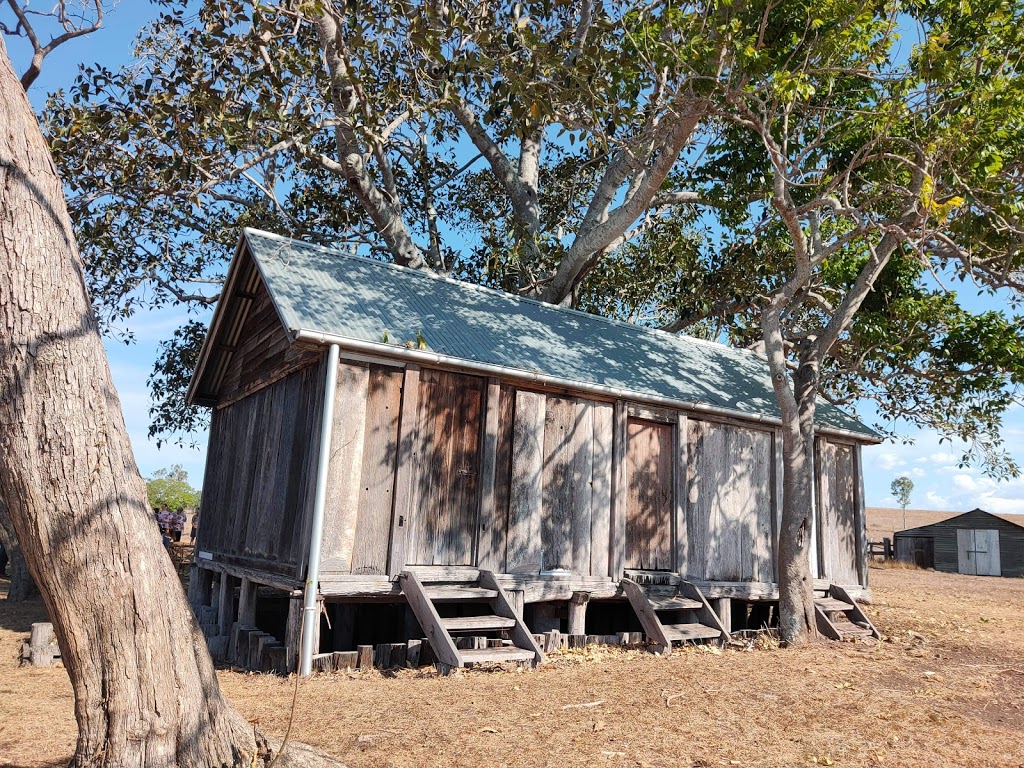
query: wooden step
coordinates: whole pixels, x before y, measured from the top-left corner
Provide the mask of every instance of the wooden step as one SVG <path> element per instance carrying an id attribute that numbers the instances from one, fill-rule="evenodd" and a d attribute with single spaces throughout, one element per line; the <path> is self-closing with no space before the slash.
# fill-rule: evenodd
<path id="1" fill-rule="evenodd" d="M 844 637 L 871 637 L 875 634 L 871 629 L 858 626 L 849 622 L 841 621 L 833 623 L 837 631 Z"/>
<path id="2" fill-rule="evenodd" d="M 666 637 L 671 641 L 691 641 L 713 639 L 720 637 L 721 633 L 719 629 L 700 624 L 676 624 L 674 625 L 664 625 L 664 632 Z"/>
<path id="3" fill-rule="evenodd" d="M 489 601 L 497 598 L 497 591 L 478 587 L 443 584 L 426 584 L 423 591 L 432 602 Z"/>
<path id="4" fill-rule="evenodd" d="M 664 595 L 648 594 L 648 600 L 652 607 L 657 611 L 690 610 L 700 609 L 702 605 L 699 601 L 673 595 Z"/>
<path id="5" fill-rule="evenodd" d="M 449 632 L 483 632 L 510 629 L 516 625 L 516 619 L 490 615 L 485 616 L 477 616 L 442 618 L 439 623 Z"/>
<path id="6" fill-rule="evenodd" d="M 816 598 L 814 602 L 821 610 L 828 613 L 837 612 L 845 612 L 852 609 L 854 606 L 844 601 L 833 598 L 827 597 L 825 598 Z"/>
<path id="7" fill-rule="evenodd" d="M 471 649 L 460 650 L 460 655 L 464 664 L 471 664 L 493 662 L 516 662 L 535 661 L 535 652 L 530 649 L 525 649 L 512 646 L 505 646 L 501 648 Z"/>

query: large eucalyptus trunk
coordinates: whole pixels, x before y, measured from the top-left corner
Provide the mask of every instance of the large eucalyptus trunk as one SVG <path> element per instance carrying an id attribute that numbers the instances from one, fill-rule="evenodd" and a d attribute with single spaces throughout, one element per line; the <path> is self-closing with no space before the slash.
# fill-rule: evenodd
<path id="1" fill-rule="evenodd" d="M 29 568 L 48 608 L 73 688 L 79 733 L 72 766 L 252 766 L 269 751 L 265 742 L 222 697 L 210 657 L 148 509 L 145 486 L 136 467 L 89 298 L 60 183 L 34 115 L 0 40 L 0 456 L 0 491 Z"/>
<path id="2" fill-rule="evenodd" d="M 814 483 L 814 437 L 813 433 L 814 401 L 813 368 L 805 365 L 794 376 L 795 412 L 790 402 L 783 409 L 783 495 L 778 554 L 779 606 L 779 628 L 781 641 L 788 646 L 799 645 L 817 638 L 813 596 L 813 575 L 810 569 L 810 552 L 816 544 L 813 537 Z"/>
<path id="3" fill-rule="evenodd" d="M 35 594 L 35 586 L 27 567 L 4 504 L 0 498 L 0 543 L 4 548 L 8 558 L 7 568 L 10 584 L 7 596 L 7 602 L 23 602 Z"/>
<path id="4" fill-rule="evenodd" d="M 813 599 L 813 575 L 810 569 L 810 549 L 816 545 L 813 539 L 814 479 L 814 417 L 817 388 L 817 361 L 802 359 L 799 369 L 791 374 L 781 330 L 781 302 L 777 302 L 763 311 L 761 323 L 770 374 L 782 421 L 783 465 L 783 494 L 777 562 L 779 589 L 779 629 L 782 643 L 787 646 L 794 646 L 818 639 Z"/>

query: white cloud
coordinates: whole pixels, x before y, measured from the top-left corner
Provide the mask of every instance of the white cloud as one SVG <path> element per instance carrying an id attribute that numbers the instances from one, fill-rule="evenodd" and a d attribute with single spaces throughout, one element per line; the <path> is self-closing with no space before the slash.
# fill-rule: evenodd
<path id="1" fill-rule="evenodd" d="M 874 456 L 873 461 L 874 466 L 882 470 L 888 471 L 904 465 L 905 461 L 897 453 L 891 452 L 886 452 Z"/>
<path id="2" fill-rule="evenodd" d="M 949 504 L 948 498 L 933 491 L 927 491 L 925 496 L 931 508 L 941 510 L 946 508 Z"/>
<path id="3" fill-rule="evenodd" d="M 917 478 L 921 478 L 926 476 L 927 474 L 925 470 L 919 467 L 915 467 L 909 471 L 910 476 Z"/>

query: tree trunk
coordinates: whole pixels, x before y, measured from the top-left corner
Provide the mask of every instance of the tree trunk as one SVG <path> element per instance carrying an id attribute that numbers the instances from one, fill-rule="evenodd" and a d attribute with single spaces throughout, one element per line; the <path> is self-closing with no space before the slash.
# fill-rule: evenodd
<path id="1" fill-rule="evenodd" d="M 23 602 L 35 594 L 36 589 L 22 554 L 5 506 L 0 498 L 0 542 L 3 546 L 8 558 L 7 568 L 10 584 L 7 596 L 7 602 Z"/>
<path id="2" fill-rule="evenodd" d="M 813 600 L 813 577 L 810 568 L 810 552 L 814 545 L 812 519 L 814 504 L 813 420 L 814 416 L 814 375 L 812 366 L 803 366 L 794 377 L 796 412 L 783 413 L 783 499 L 779 541 L 778 570 L 780 605 L 779 629 L 781 642 L 787 646 L 799 645 L 818 639 Z"/>
<path id="3" fill-rule="evenodd" d="M 783 456 L 783 494 L 777 562 L 779 589 L 779 627 L 781 643 L 786 646 L 800 645 L 818 639 L 813 600 L 813 575 L 810 570 L 810 552 L 815 543 L 812 537 L 814 470 L 813 458 L 815 397 L 817 390 L 817 366 L 815 361 L 803 361 L 795 375 L 790 376 L 781 329 L 781 303 L 775 303 L 762 313 L 761 325 L 772 383 L 782 418 Z"/>
<path id="4" fill-rule="evenodd" d="M 147 504 L 145 487 L 136 467 L 90 302 L 60 183 L 32 110 L 0 42 L 0 456 L 0 498 L 5 502 L 26 561 L 46 603 L 73 687 L 79 734 L 72 766 L 249 766 L 270 751 L 265 741 L 221 696 L 212 661 L 164 549 Z"/>

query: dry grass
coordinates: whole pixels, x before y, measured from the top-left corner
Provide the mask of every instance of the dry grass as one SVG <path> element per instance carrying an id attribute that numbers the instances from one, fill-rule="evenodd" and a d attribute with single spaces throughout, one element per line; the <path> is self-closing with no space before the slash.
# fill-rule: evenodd
<path id="1" fill-rule="evenodd" d="M 361 673 L 315 678 L 301 686 L 295 737 L 342 757 L 353 768 L 418 768 L 422 766 L 688 766 L 900 766 L 1021 768 L 1024 756 L 1024 580 L 971 577 L 923 571 L 873 569 L 874 604 L 869 611 L 887 638 L 883 643 L 831 644 L 790 651 L 773 650 L 769 644 L 750 650 L 691 650 L 663 659 L 641 652 L 571 652 L 532 672 L 472 672 L 444 679 L 425 672 Z M 14 658 L 30 623 L 40 611 L 0 603 L 0 765 L 49 766 L 70 755 L 75 737 L 69 686 L 64 671 L 17 668 Z M 224 671 L 220 681 L 231 700 L 267 732 L 281 734 L 287 722 L 291 685 L 286 679 Z M 570 706 L 601 701 L 591 708 Z"/>

